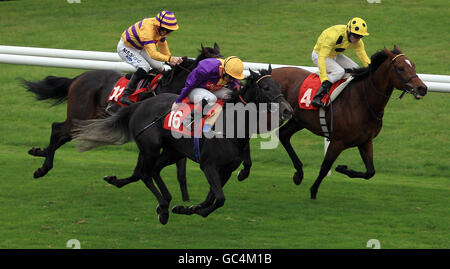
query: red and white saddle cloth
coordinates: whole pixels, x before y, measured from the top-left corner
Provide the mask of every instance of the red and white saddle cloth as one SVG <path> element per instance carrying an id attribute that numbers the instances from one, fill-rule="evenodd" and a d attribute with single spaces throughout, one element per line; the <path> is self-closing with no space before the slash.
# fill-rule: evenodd
<path id="1" fill-rule="evenodd" d="M 109 96 L 108 97 L 107 102 L 112 102 L 118 104 L 122 106 L 128 106 L 124 104 L 123 104 L 118 100 L 120 100 L 127 85 L 129 81 L 129 79 L 128 79 L 124 76 L 119 79 L 116 83 Z M 150 92 L 155 90 L 158 85 L 159 78 L 163 75 L 162 74 L 158 74 L 147 87 L 141 87 L 143 80 L 142 81 L 138 83 L 137 90 L 135 92 L 128 96 L 131 101 L 135 103 L 139 101 L 139 94 L 143 92 Z"/>
<path id="2" fill-rule="evenodd" d="M 311 103 L 313 99 L 321 85 L 320 79 L 318 75 L 314 73 L 312 73 L 305 79 L 300 88 L 299 96 L 298 101 L 299 107 L 302 109 L 313 110 L 318 110 L 319 108 L 312 105 Z M 351 77 L 347 79 L 342 79 L 333 84 L 330 89 L 328 94 L 327 94 L 322 98 L 322 102 L 328 104 L 334 100 L 337 96 L 348 84 L 354 77 Z M 332 97 L 330 100 L 330 96 Z"/>
<path id="3" fill-rule="evenodd" d="M 220 99 L 217 100 L 215 105 L 210 108 L 208 112 L 204 115 L 199 123 L 192 122 L 194 119 L 187 120 L 186 118 L 191 116 L 191 112 L 195 109 L 198 111 L 195 113 L 202 113 L 200 104 L 196 106 L 192 103 L 190 103 L 188 97 L 187 97 L 182 100 L 182 103 L 177 111 L 171 111 L 165 118 L 163 127 L 168 130 L 175 132 L 180 133 L 186 136 L 194 137 L 194 131 L 196 130 L 201 133 L 205 120 L 206 119 L 214 114 L 218 108 L 223 106 L 224 101 Z M 196 133 L 196 137 L 198 137 L 200 133 Z"/>

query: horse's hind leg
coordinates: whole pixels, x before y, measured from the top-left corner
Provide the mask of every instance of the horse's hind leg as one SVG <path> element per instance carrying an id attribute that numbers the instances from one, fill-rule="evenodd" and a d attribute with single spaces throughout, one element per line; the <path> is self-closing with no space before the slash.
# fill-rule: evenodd
<path id="1" fill-rule="evenodd" d="M 331 141 L 329 146 L 328 147 L 325 157 L 322 163 L 320 171 L 318 176 L 314 183 L 310 189 L 311 199 L 316 199 L 318 189 L 321 183 L 324 178 L 328 173 L 332 165 L 341 152 L 345 149 L 345 147 L 342 143 L 334 141 Z"/>
<path id="2" fill-rule="evenodd" d="M 165 225 L 168 221 L 168 208 L 169 204 L 168 202 L 154 184 L 152 177 L 154 167 L 158 160 L 159 156 L 146 156 L 142 155 L 143 161 L 143 169 L 142 180 L 150 191 L 153 193 L 158 202 L 157 210 L 158 218 L 161 224 Z M 159 151 L 155 151 L 156 152 L 160 153 Z"/>
<path id="3" fill-rule="evenodd" d="M 54 122 L 52 125 L 52 131 L 50 139 L 50 144 L 46 148 L 42 150 L 35 148 L 30 149 L 29 152 L 31 155 L 38 156 L 45 156 L 46 158 L 43 165 L 39 168 L 35 170 L 34 174 L 34 178 L 38 178 L 43 176 L 47 174 L 53 167 L 53 163 L 55 151 L 61 146 L 68 142 L 72 139 L 69 133 L 70 128 L 67 125 L 67 121 L 65 122 L 59 122 L 61 123 Z"/>
<path id="4" fill-rule="evenodd" d="M 111 184 L 119 188 L 120 188 L 130 183 L 135 182 L 141 179 L 142 171 L 142 161 L 143 163 L 141 152 L 138 157 L 138 160 L 135 168 L 133 173 L 130 177 L 121 179 L 119 179 L 115 176 L 108 176 L 104 177 L 104 180 L 110 184 Z"/>
<path id="5" fill-rule="evenodd" d="M 372 140 L 369 140 L 369 141 L 363 144 L 358 146 L 359 151 L 366 168 L 366 172 L 360 172 L 348 169 L 349 168 L 345 165 L 340 165 L 335 168 L 336 171 L 344 174 L 350 177 L 351 178 L 360 178 L 369 179 L 374 176 L 375 172 L 375 170 L 373 162 L 373 147 Z"/>
<path id="6" fill-rule="evenodd" d="M 190 199 L 187 187 L 186 170 L 186 168 L 187 158 L 183 158 L 176 163 L 177 171 L 177 177 L 179 184 L 182 196 L 182 200 L 185 201 L 189 201 Z"/>
<path id="7" fill-rule="evenodd" d="M 300 185 L 302 181 L 303 177 L 303 168 L 302 170 L 303 165 L 292 146 L 290 142 L 292 135 L 304 128 L 295 121 L 291 119 L 279 129 L 279 137 L 280 141 L 284 147 L 288 154 L 296 170 L 293 177 L 293 180 L 296 185 Z"/>
<path id="8" fill-rule="evenodd" d="M 215 199 L 214 193 L 213 192 L 211 187 L 210 189 L 205 200 L 201 203 L 196 205 L 194 205 L 187 207 L 181 205 L 177 205 L 172 208 L 172 212 L 176 214 L 192 215 L 192 214 L 196 213 L 196 211 L 203 208 L 208 207 L 212 205 Z"/>

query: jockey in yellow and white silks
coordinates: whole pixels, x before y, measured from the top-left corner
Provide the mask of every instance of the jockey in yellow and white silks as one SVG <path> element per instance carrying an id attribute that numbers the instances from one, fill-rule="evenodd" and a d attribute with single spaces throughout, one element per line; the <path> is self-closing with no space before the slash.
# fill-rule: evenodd
<path id="1" fill-rule="evenodd" d="M 126 29 L 123 33 L 117 47 L 117 52 L 122 59 L 137 69 L 131 78 L 124 92 L 120 102 L 128 105 L 132 103 L 128 98 L 136 89 L 138 83 L 148 72 L 152 68 L 156 69 L 160 72 L 164 70 L 163 62 L 167 62 L 173 66 L 181 63 L 183 58 L 172 56 L 169 49 L 166 38 L 173 31 L 179 29 L 175 15 L 171 12 L 166 10 L 158 13 L 156 17 L 152 18 L 145 18 Z"/>
<path id="2" fill-rule="evenodd" d="M 352 60 L 343 54 L 346 49 L 354 49 L 356 54 L 364 66 L 368 66 L 370 64 L 370 60 L 367 56 L 362 38 L 369 35 L 366 22 L 362 18 L 355 17 L 349 21 L 347 25 L 335 25 L 324 30 L 319 37 L 312 53 L 312 60 L 315 65 L 319 67 L 319 76 L 322 84 L 311 104 L 322 108 L 325 105 L 320 101 L 329 90 L 332 84 L 341 79 L 345 73 L 345 69 L 357 68 L 359 66 Z"/>

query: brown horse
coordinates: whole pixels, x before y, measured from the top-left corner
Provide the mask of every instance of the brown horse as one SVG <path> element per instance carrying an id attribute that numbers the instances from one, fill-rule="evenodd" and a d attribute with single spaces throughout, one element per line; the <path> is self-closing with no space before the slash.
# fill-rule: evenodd
<path id="1" fill-rule="evenodd" d="M 389 100 L 394 88 L 410 93 L 417 99 L 421 99 L 427 92 L 427 87 L 418 77 L 415 70 L 415 65 L 395 46 L 393 52 L 385 49 L 378 52 L 371 57 L 371 63 L 369 67 L 352 70 L 354 78 L 332 104 L 332 109 L 326 110 L 326 119 L 328 126 L 328 130 L 332 130 L 329 138 L 330 142 L 318 176 L 310 190 L 311 198 L 316 199 L 319 186 L 334 162 L 343 150 L 353 147 L 358 147 L 361 156 L 366 168 L 366 172 L 358 172 L 350 169 L 345 165 L 338 165 L 335 170 L 352 178 L 360 178 L 369 179 L 374 176 L 375 172 L 373 161 L 373 146 L 372 141 L 381 130 L 384 108 Z M 294 110 L 293 118 L 279 129 L 279 139 L 291 158 L 296 171 L 293 177 L 294 183 L 298 185 L 302 182 L 303 176 L 302 163 L 295 152 L 290 142 L 291 135 L 305 128 L 317 135 L 324 136 L 319 121 L 319 112 L 315 110 L 304 110 L 299 108 L 298 101 L 300 87 L 310 72 L 299 68 L 287 67 L 274 69 L 271 76 L 281 85 L 283 94 Z M 332 121 L 334 126 L 329 126 Z"/>
<path id="2" fill-rule="evenodd" d="M 55 100 L 54 105 L 59 104 L 67 100 L 67 119 L 63 122 L 56 122 L 52 123 L 52 130 L 50 140 L 50 144 L 44 149 L 33 147 L 27 152 L 31 155 L 41 157 L 46 157 L 42 167 L 36 169 L 34 173 L 34 178 L 44 177 L 53 167 L 53 163 L 55 152 L 59 147 L 72 140 L 71 132 L 74 120 L 86 120 L 101 117 L 107 115 L 105 109 L 107 105 L 107 99 L 115 84 L 123 75 L 119 72 L 107 70 L 97 70 L 95 71 L 87 71 L 72 79 L 68 78 L 49 76 L 40 81 L 32 82 L 22 79 L 23 86 L 29 91 L 35 94 L 37 100 L 46 100 L 51 99 Z M 195 60 L 186 58 L 182 64 L 166 72 L 158 87 L 154 92 L 179 92 L 184 85 L 189 72 L 195 68 L 200 60 L 212 57 L 222 57 L 218 45 L 214 43 L 214 48 L 206 47 L 201 46 L 200 54 Z M 181 167 L 182 174 L 179 171 L 179 176 L 180 184 L 186 186 L 185 179 L 181 178 L 184 173 L 184 167 Z M 132 176 L 133 179 L 139 180 L 140 176 L 136 175 L 137 168 Z M 118 110 L 118 105 L 110 111 Z M 111 176 L 107 179 L 115 178 L 115 176 Z M 186 165 L 183 161 L 180 165 Z M 183 197 L 185 201 L 189 197 Z"/>

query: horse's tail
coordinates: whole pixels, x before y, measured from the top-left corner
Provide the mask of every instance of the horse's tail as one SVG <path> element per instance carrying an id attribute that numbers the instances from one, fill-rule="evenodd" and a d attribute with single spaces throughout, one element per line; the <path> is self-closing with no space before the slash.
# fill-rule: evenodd
<path id="1" fill-rule="evenodd" d="M 75 145 L 81 153 L 97 147 L 105 145 L 121 145 L 131 141 L 132 139 L 129 127 L 129 121 L 133 113 L 139 105 L 132 105 L 127 107 L 122 108 L 117 112 L 104 118 L 82 121 L 73 121 L 74 127 L 72 130 L 72 135 L 74 140 L 79 142 Z"/>
<path id="2" fill-rule="evenodd" d="M 48 76 L 44 79 L 39 81 L 32 82 L 24 79 L 20 79 L 23 86 L 30 92 L 34 93 L 38 101 L 50 99 L 54 99 L 55 100 L 52 106 L 57 105 L 63 102 L 67 99 L 69 88 L 72 83 L 76 78 L 71 79 L 63 77 Z"/>

